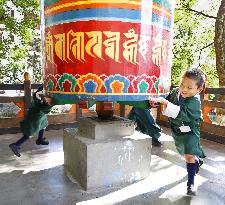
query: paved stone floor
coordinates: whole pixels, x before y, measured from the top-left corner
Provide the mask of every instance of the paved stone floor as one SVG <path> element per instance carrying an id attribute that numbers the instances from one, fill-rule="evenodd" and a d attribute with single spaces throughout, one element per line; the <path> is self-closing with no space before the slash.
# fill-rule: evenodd
<path id="1" fill-rule="evenodd" d="M 131 205 L 146 205 L 150 204 L 155 205 L 225 205 L 225 145 L 223 145 L 204 140 L 202 142 L 203 146 L 208 157 L 205 162 L 195 180 L 198 188 L 198 195 L 193 197 L 185 196 L 186 188 L 186 174 L 185 164 L 182 158 L 176 153 L 173 141 L 171 137 L 169 129 L 164 128 L 164 133 L 162 137 L 165 145 L 161 148 L 152 147 L 151 175 L 148 178 L 139 182 L 130 185 L 99 190 L 87 191 L 82 190 L 79 185 L 70 181 L 68 177 L 64 175 L 63 162 L 64 160 L 62 142 L 63 130 L 52 130 L 45 133 L 50 142 L 50 146 L 37 146 L 35 143 L 35 137 L 22 147 L 22 155 L 19 159 L 13 155 L 7 146 L 20 137 L 20 134 L 14 134 L 0 135 L 0 205 L 87 205 L 91 204 L 96 205 L 110 204 Z"/>

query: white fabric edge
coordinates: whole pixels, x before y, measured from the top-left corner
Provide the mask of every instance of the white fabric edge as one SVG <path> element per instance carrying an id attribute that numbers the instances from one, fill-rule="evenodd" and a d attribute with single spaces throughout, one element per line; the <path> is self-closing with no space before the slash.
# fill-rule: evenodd
<path id="1" fill-rule="evenodd" d="M 39 95 L 44 95 L 44 92 L 42 91 L 38 91 L 40 92 L 36 92 L 36 97 L 38 100 L 42 100 L 41 96 Z"/>
<path id="2" fill-rule="evenodd" d="M 180 111 L 180 106 L 178 106 L 168 101 L 168 103 L 166 107 L 162 112 L 162 114 L 168 116 L 166 117 L 170 117 L 174 119 L 177 117 Z"/>

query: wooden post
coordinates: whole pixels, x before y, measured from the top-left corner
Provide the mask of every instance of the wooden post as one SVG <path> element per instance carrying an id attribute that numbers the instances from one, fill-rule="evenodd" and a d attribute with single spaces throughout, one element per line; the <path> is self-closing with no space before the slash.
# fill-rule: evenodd
<path id="1" fill-rule="evenodd" d="M 25 115 L 26 115 L 28 110 L 31 103 L 31 81 L 29 80 L 24 80 L 24 99 L 25 111 Z"/>
<path id="2" fill-rule="evenodd" d="M 123 104 L 121 105 L 120 103 L 120 117 L 125 117 L 125 104 Z"/>
<path id="3" fill-rule="evenodd" d="M 76 103 L 76 121 L 78 121 L 78 119 L 82 117 L 82 109 L 80 108 L 78 103 Z"/>
<path id="4" fill-rule="evenodd" d="M 24 75 L 24 101 L 25 115 L 26 115 L 28 110 L 31 103 L 31 80 L 30 76 L 28 72 L 25 72 Z"/>
<path id="5" fill-rule="evenodd" d="M 109 101 L 96 101 L 96 112 L 99 119 L 105 120 L 112 119 L 114 112 L 113 106 L 113 102 Z"/>

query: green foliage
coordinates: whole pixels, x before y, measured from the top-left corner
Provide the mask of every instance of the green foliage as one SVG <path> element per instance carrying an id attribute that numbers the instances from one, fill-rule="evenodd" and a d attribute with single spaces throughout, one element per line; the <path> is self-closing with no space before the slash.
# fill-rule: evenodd
<path id="1" fill-rule="evenodd" d="M 172 84 L 177 85 L 179 82 L 181 74 L 186 70 L 190 68 L 197 67 L 201 68 L 203 71 L 209 75 L 209 84 L 213 87 L 218 86 L 217 74 L 215 62 L 215 50 L 213 45 L 215 29 L 214 28 L 215 19 L 213 18 L 207 17 L 199 13 L 192 11 L 194 10 L 199 11 L 205 14 L 210 16 L 212 11 L 215 11 L 216 9 L 215 5 L 220 3 L 220 0 L 210 2 L 210 1 L 204 2 L 208 5 L 206 10 L 202 10 L 202 7 L 196 5 L 202 1 L 194 0 L 177 0 L 175 9 L 174 30 L 174 36 L 173 53 L 174 55 L 172 69 Z"/>
<path id="2" fill-rule="evenodd" d="M 41 82 L 41 76 L 40 72 L 41 68 L 40 57 L 40 34 L 36 33 L 40 26 L 40 0 L 0 0 L 1 7 L 0 10 L 0 24 L 4 25 L 3 29 L 5 34 L 3 39 L 0 43 L 0 58 L 1 64 L 0 79 L 0 83 L 17 83 L 23 81 L 23 72 L 28 71 L 36 75 L 34 78 L 35 82 Z M 12 15 L 13 10 L 15 15 Z"/>

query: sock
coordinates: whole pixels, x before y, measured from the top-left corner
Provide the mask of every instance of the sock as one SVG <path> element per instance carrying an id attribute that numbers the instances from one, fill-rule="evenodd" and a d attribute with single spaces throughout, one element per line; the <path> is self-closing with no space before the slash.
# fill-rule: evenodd
<path id="1" fill-rule="evenodd" d="M 41 129 L 39 132 L 38 137 L 39 140 L 43 140 L 44 136 L 43 138 L 45 129 Z"/>
<path id="2" fill-rule="evenodd" d="M 194 179 L 196 171 L 196 163 L 187 163 L 188 180 L 187 185 L 188 186 L 194 185 Z"/>
<path id="3" fill-rule="evenodd" d="M 29 139 L 29 136 L 25 135 L 23 136 L 16 142 L 14 144 L 19 147 L 20 146 L 26 141 Z"/>

